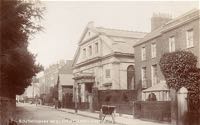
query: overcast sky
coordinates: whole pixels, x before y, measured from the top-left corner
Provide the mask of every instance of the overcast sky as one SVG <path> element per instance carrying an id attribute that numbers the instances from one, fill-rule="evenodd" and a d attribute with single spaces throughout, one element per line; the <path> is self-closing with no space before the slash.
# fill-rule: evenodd
<path id="1" fill-rule="evenodd" d="M 166 13 L 172 15 L 172 17 L 176 17 L 194 8 L 198 8 L 198 2 L 136 2 L 132 1 L 126 2 L 77 2 L 57 1 L 59 2 L 52 1 L 46 2 L 42 2 L 46 8 L 44 15 L 44 20 L 41 22 L 44 28 L 44 32 L 41 32 L 35 35 L 35 39 L 31 40 L 29 47 L 30 51 L 37 54 L 37 61 L 46 67 L 51 64 L 55 63 L 61 59 L 68 60 L 73 59 L 76 50 L 78 45 L 78 41 L 85 27 L 89 21 L 94 21 L 95 26 L 99 26 L 109 28 L 136 31 L 150 32 L 150 19 L 153 13 Z"/>

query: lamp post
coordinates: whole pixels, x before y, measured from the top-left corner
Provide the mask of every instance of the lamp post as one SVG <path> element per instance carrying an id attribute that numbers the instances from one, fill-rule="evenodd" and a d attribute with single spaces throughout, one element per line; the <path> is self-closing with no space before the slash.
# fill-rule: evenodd
<path id="1" fill-rule="evenodd" d="M 81 87 L 80 89 L 80 84 L 77 84 L 76 88 L 75 86 L 75 98 L 76 96 L 75 101 L 75 113 L 79 112 L 78 111 L 78 108 L 80 104 L 80 91 Z"/>
<path id="2" fill-rule="evenodd" d="M 77 92 L 77 88 L 76 86 L 74 92 L 75 90 L 75 113 L 79 112 L 78 111 L 77 102 L 78 101 L 77 96 L 78 96 Z"/>

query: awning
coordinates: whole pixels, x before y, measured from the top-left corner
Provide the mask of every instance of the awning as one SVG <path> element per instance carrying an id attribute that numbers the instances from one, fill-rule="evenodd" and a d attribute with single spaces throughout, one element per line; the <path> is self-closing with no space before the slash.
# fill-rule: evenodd
<path id="1" fill-rule="evenodd" d="M 144 94 L 146 92 L 150 92 L 163 91 L 169 91 L 169 87 L 167 86 L 166 81 L 162 80 L 163 81 L 159 81 L 161 82 L 151 87 L 144 90 L 143 89 Z"/>

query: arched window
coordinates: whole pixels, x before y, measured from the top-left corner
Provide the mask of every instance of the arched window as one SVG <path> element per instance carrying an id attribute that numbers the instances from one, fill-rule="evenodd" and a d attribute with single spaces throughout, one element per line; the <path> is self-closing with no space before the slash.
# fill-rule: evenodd
<path id="1" fill-rule="evenodd" d="M 134 77 L 134 67 L 135 66 L 131 65 L 129 67 L 128 65 L 127 72 L 127 89 L 133 89 L 134 87 L 134 80 L 135 82 Z"/>

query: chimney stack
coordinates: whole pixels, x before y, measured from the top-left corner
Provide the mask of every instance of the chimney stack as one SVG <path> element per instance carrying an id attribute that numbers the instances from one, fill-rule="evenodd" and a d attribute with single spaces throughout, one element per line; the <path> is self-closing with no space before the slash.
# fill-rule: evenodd
<path id="1" fill-rule="evenodd" d="M 172 19 L 172 17 L 168 14 L 162 14 L 160 13 L 156 14 L 154 13 L 151 19 L 151 31 L 152 31 L 158 28 L 166 23 Z"/>

